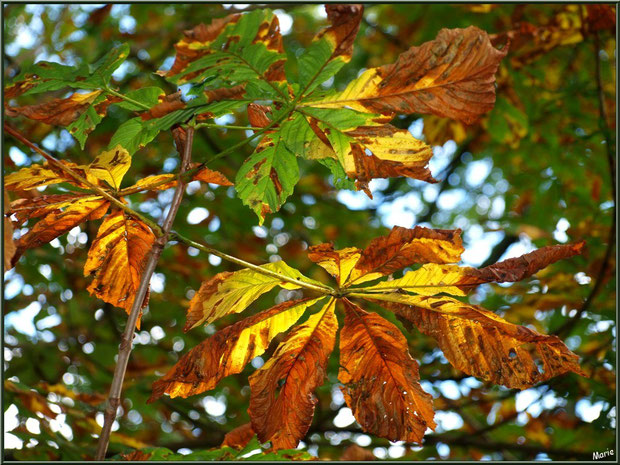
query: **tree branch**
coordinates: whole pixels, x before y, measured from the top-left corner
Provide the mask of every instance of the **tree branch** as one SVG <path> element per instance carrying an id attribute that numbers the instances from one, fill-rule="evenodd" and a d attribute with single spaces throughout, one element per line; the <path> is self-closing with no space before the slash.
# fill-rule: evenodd
<path id="1" fill-rule="evenodd" d="M 169 210 L 161 228 L 163 233 L 154 243 L 141 278 L 120 344 L 118 357 L 104 415 L 104 424 L 99 439 L 96 456 L 96 460 L 104 460 L 109 442 L 112 425 L 115 419 L 120 400 L 123 382 L 129 358 L 132 348 L 135 327 L 140 313 L 141 307 L 150 285 L 150 280 L 166 242 L 182 200 L 185 188 L 185 182 L 180 177 Z M 185 131 L 178 128 L 177 148 L 182 155 L 180 174 L 184 173 L 190 165 L 193 141 L 194 127 L 189 127 L 186 133 L 186 139 L 184 140 Z"/>

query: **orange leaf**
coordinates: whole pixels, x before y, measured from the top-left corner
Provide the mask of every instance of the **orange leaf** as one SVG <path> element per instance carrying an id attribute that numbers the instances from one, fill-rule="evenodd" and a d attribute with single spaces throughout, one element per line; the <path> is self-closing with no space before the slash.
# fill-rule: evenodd
<path id="1" fill-rule="evenodd" d="M 321 298 L 288 301 L 249 317 L 219 331 L 185 354 L 167 374 L 153 384 L 153 392 L 148 402 L 152 402 L 166 393 L 173 397 L 188 397 L 214 388 L 221 379 L 227 376 L 241 372 L 248 362 L 265 351 L 273 337 L 291 327 L 309 306 L 317 302 Z"/>
<path id="2" fill-rule="evenodd" d="M 251 391 L 249 412 L 253 427 L 262 443 L 270 440 L 274 449 L 294 449 L 306 434 L 311 424 L 317 399 L 313 392 L 324 382 L 328 359 L 334 345 L 338 324 L 334 311 L 335 299 L 331 299 L 320 311 L 313 315 L 304 323 L 294 328 L 263 367 L 255 372 L 249 379 Z"/>
<path id="3" fill-rule="evenodd" d="M 54 99 L 50 101 L 39 104 L 19 107 L 6 107 L 7 114 L 10 116 L 16 116 L 20 114 L 29 118 L 43 122 L 52 125 L 67 126 L 79 118 L 89 107 L 94 100 L 101 94 L 102 90 L 97 90 L 86 94 L 76 93 L 65 99 Z"/>
<path id="4" fill-rule="evenodd" d="M 84 276 L 95 276 L 88 289 L 91 294 L 115 306 L 125 309 L 129 314 L 136 293 L 140 283 L 146 258 L 151 250 L 156 238 L 150 228 L 139 220 L 130 216 L 124 211 L 119 209 L 110 214 L 103 222 L 100 227 L 96 238 L 92 243 L 84 269 Z M 148 293 L 142 305 L 146 306 L 148 299 Z"/>
<path id="5" fill-rule="evenodd" d="M 17 241 L 17 249 L 13 259 L 13 264 L 19 259 L 25 250 L 41 246 L 66 233 L 83 222 L 89 220 L 95 220 L 101 218 L 107 211 L 109 207 L 109 202 L 99 197 L 85 197 L 67 205 L 61 210 L 54 210 L 42 219 Z"/>
<path id="6" fill-rule="evenodd" d="M 551 378 L 571 371 L 586 376 L 578 364 L 579 357 L 570 351 L 558 337 L 543 335 L 523 326 L 511 324 L 491 312 L 477 306 L 466 304 L 450 297 L 415 296 L 400 294 L 371 295 L 365 297 L 387 308 L 416 325 L 420 331 L 436 339 L 446 358 L 458 369 L 470 375 L 512 388 L 525 389 Z"/>
<path id="7" fill-rule="evenodd" d="M 421 442 L 427 427 L 435 428 L 434 415 L 431 395 L 423 391 L 419 382 L 418 363 L 409 355 L 406 339 L 394 325 L 376 314 L 366 312 L 344 298 L 345 322 L 340 335 L 341 368 L 339 374 L 339 379 L 344 385 L 342 389 L 347 404 L 364 430 L 375 435 L 394 441 Z"/>
<path id="8" fill-rule="evenodd" d="M 8 194 L 6 190 L 4 190 L 4 235 L 3 244 L 4 270 L 5 272 L 11 268 L 12 268 L 12 259 L 16 251 L 16 246 L 13 239 L 13 225 L 11 221 L 7 215 L 7 207 L 10 203 L 10 199 Z"/>
<path id="9" fill-rule="evenodd" d="M 331 42 L 335 44 L 335 48 L 329 60 L 341 56 L 346 62 L 350 61 L 352 55 L 354 42 L 358 32 L 363 13 L 363 5 L 357 4 L 326 4 L 325 9 L 331 26 L 318 33 L 315 39 L 315 41 L 325 36 L 327 36 Z"/>
<path id="10" fill-rule="evenodd" d="M 226 434 L 222 443 L 221 447 L 227 446 L 232 448 L 241 449 L 246 446 L 255 435 L 256 434 L 252 427 L 252 424 L 249 422 L 234 429 Z"/>
<path id="11" fill-rule="evenodd" d="M 159 97 L 160 102 L 147 111 L 141 114 L 141 119 L 145 121 L 156 118 L 160 118 L 174 111 L 185 108 L 186 104 L 181 100 L 182 92 L 180 91 L 175 93 Z"/>

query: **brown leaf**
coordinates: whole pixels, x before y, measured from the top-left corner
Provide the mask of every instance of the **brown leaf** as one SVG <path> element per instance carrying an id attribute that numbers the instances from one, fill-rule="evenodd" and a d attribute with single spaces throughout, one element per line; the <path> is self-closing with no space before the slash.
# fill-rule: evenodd
<path id="1" fill-rule="evenodd" d="M 337 278 L 339 283 L 348 285 L 359 284 L 384 276 L 416 263 L 454 263 L 459 261 L 463 248 L 459 230 L 448 230 L 430 229 L 417 226 L 412 229 L 395 226 L 387 236 L 383 236 L 373 239 L 367 248 L 362 251 L 355 248 L 349 248 L 338 251 L 334 250 L 332 244 L 323 244 L 309 247 L 309 258 L 324 268 L 333 276 Z"/>
<path id="2" fill-rule="evenodd" d="M 247 108 L 248 118 L 250 125 L 254 127 L 258 127 L 262 128 L 271 124 L 271 120 L 266 114 L 271 112 L 271 106 L 260 105 L 254 103 L 250 103 Z"/>
<path id="3" fill-rule="evenodd" d="M 195 181 L 200 181 L 208 183 L 215 184 L 223 186 L 231 186 L 234 184 L 227 179 L 225 175 L 224 175 L 218 171 L 212 170 L 206 167 L 202 167 L 191 179 Z"/>
<path id="4" fill-rule="evenodd" d="M 525 389 L 551 378 L 571 371 L 586 376 L 578 364 L 579 357 L 570 351 L 558 337 L 543 335 L 523 326 L 514 325 L 504 320 L 493 313 L 477 306 L 466 304 L 450 297 L 442 297 L 415 296 L 400 294 L 385 294 L 368 298 L 414 323 L 421 332 L 436 339 L 443 353 L 453 366 L 466 373 L 510 388 Z"/>
<path id="5" fill-rule="evenodd" d="M 13 239 L 13 225 L 11 221 L 7 215 L 7 208 L 10 203 L 10 199 L 8 194 L 6 190 L 4 190 L 4 237 L 3 244 L 4 250 L 3 254 L 4 260 L 4 272 L 5 272 L 12 268 L 12 259 L 16 251 L 16 246 Z"/>
<path id="6" fill-rule="evenodd" d="M 507 47 L 500 51 L 493 47 L 486 32 L 471 26 L 465 29 L 442 29 L 434 40 L 412 48 L 400 55 L 396 63 L 368 70 L 357 79 L 351 82 L 343 92 L 310 104 L 319 107 L 350 107 L 356 110 L 391 115 L 395 113 L 415 113 L 430 114 L 457 119 L 469 124 L 474 123 L 480 116 L 493 108 L 495 101 L 495 75 L 501 60 L 507 53 Z"/>
<path id="7" fill-rule="evenodd" d="M 315 40 L 328 36 L 330 41 L 334 43 L 335 47 L 330 60 L 340 56 L 347 62 L 351 59 L 355 39 L 358 32 L 363 13 L 363 5 L 359 4 L 326 4 L 325 9 L 331 26 L 319 32 Z"/>
<path id="8" fill-rule="evenodd" d="M 600 4 L 592 3 L 586 5 L 587 19 L 588 24 L 592 30 L 604 30 L 606 29 L 615 30 L 616 22 L 616 6 L 609 4 Z"/>
<path id="9" fill-rule="evenodd" d="M 549 246 L 543 247 L 519 257 L 508 259 L 480 269 L 470 268 L 464 268 L 464 275 L 455 285 L 467 290 L 471 290 L 471 288 L 483 283 L 494 283 L 518 282 L 532 275 L 551 264 L 566 258 L 581 254 L 585 245 L 585 240 L 572 244 Z"/>
<path id="10" fill-rule="evenodd" d="M 204 44 L 212 42 L 222 31 L 229 23 L 236 23 L 240 18 L 241 14 L 235 14 L 220 18 L 215 18 L 208 26 L 202 23 L 190 30 L 184 31 L 184 38 L 174 46 L 176 50 L 176 55 L 175 60 L 170 70 L 156 72 L 161 76 L 168 77 L 176 75 L 180 73 L 187 68 L 190 63 L 210 53 L 211 53 L 207 48 L 192 48 L 191 45 L 197 43 Z M 200 74 L 201 70 L 185 75 L 185 79 L 188 80 L 197 75 Z"/>
<path id="11" fill-rule="evenodd" d="M 147 111 L 141 114 L 141 119 L 145 121 L 156 118 L 160 118 L 174 111 L 185 108 L 186 104 L 182 100 L 182 92 L 180 91 L 175 93 L 159 97 L 160 102 Z"/>
<path id="12" fill-rule="evenodd" d="M 333 350 L 338 324 L 334 311 L 335 300 L 331 299 L 321 310 L 313 315 L 304 323 L 295 327 L 278 347 L 274 354 L 261 369 L 257 370 L 249 379 L 251 392 L 249 412 L 253 427 L 262 443 L 270 440 L 274 449 L 294 449 L 306 434 L 311 424 L 317 399 L 313 391 L 324 383 L 329 355 Z"/>
<path id="13" fill-rule="evenodd" d="M 221 447 L 227 446 L 232 448 L 241 449 L 246 446 L 255 435 L 256 434 L 252 427 L 252 423 L 248 422 L 234 429 L 226 434 L 222 443 Z"/>
<path id="14" fill-rule="evenodd" d="M 20 226 L 30 219 L 39 217 L 61 209 L 80 200 L 85 200 L 87 197 L 93 200 L 101 197 L 97 195 L 81 194 L 70 193 L 72 194 L 45 195 L 31 198 L 23 198 L 12 201 L 6 214 L 13 218 L 12 223 L 16 226 Z"/>
<path id="15" fill-rule="evenodd" d="M 80 93 L 75 93 L 65 99 L 54 99 L 50 101 L 39 104 L 19 107 L 6 107 L 6 113 L 10 116 L 16 116 L 20 114 L 29 118 L 52 125 L 67 126 L 79 118 L 89 107 L 96 98 L 102 93 L 101 89 L 84 94 Z"/>
<path id="16" fill-rule="evenodd" d="M 117 307 L 124 308 L 129 313 L 139 286 L 147 256 L 151 251 L 156 238 L 154 234 L 148 226 L 141 221 L 128 215 L 125 211 L 119 209 L 107 216 L 102 223 L 88 253 L 88 257 L 84 269 L 84 276 L 93 276 L 94 278 L 88 289 L 91 294 Z M 142 309 L 148 302 L 148 293 L 142 305 Z"/>
<path id="17" fill-rule="evenodd" d="M 64 206 L 62 210 L 54 210 L 37 223 L 24 235 L 20 237 L 16 243 L 17 249 L 13 259 L 13 265 L 21 256 L 25 250 L 43 245 L 64 234 L 85 221 L 99 219 L 106 213 L 109 207 L 109 201 L 99 198 L 86 197 Z"/>
<path id="18" fill-rule="evenodd" d="M 361 447 L 356 444 L 352 444 L 345 449 L 341 456 L 339 460 L 342 461 L 350 461 L 354 462 L 361 461 L 372 461 L 377 459 L 371 451 Z"/>
<path id="19" fill-rule="evenodd" d="M 153 392 L 148 402 L 153 402 L 165 393 L 173 397 L 188 397 L 214 388 L 221 379 L 227 376 L 241 372 L 247 363 L 255 357 L 261 355 L 267 348 L 273 337 L 291 327 L 309 306 L 321 299 L 302 299 L 304 300 L 288 301 L 256 314 L 218 331 L 186 354 L 169 370 L 167 374 L 153 384 Z"/>
<path id="20" fill-rule="evenodd" d="M 396 326 L 374 313 L 367 313 L 344 297 L 345 322 L 340 334 L 340 342 L 341 366 L 338 378 L 343 384 L 342 390 L 347 404 L 358 422 L 366 432 L 394 441 L 421 442 L 427 427 L 435 428 L 434 415 L 431 395 L 423 391 L 419 383 L 418 363 L 409 355 L 406 340 Z"/>
<path id="21" fill-rule="evenodd" d="M 136 450 L 130 453 L 121 454 L 121 457 L 126 461 L 148 461 L 152 455 L 152 452 L 143 452 L 139 450 Z"/>

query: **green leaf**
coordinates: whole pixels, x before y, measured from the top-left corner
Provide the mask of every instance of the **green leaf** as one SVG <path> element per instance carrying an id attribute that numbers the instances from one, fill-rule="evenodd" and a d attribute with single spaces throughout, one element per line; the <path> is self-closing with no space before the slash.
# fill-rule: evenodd
<path id="1" fill-rule="evenodd" d="M 112 75 L 117 68 L 125 61 L 129 54 L 130 49 L 127 43 L 115 47 L 94 64 L 89 66 L 90 74 L 88 81 L 98 86 L 103 87 L 107 86 Z"/>
<path id="2" fill-rule="evenodd" d="M 328 168 L 331 172 L 333 177 L 332 183 L 336 189 L 341 189 L 356 190 L 355 182 L 349 178 L 346 174 L 342 165 L 337 161 L 331 158 L 325 158 L 319 159 L 317 161 Z"/>
<path id="3" fill-rule="evenodd" d="M 146 87 L 130 91 L 125 94 L 127 97 L 149 107 L 151 107 L 159 103 L 159 98 L 164 96 L 165 92 L 158 87 L 152 86 L 150 87 Z M 134 103 L 123 100 L 123 101 L 116 103 L 116 105 L 127 110 L 138 111 L 144 110 L 144 108 Z"/>
<path id="4" fill-rule="evenodd" d="M 83 149 L 88 136 L 102 120 L 106 114 L 99 114 L 96 109 L 96 105 L 97 105 L 105 101 L 107 97 L 104 93 L 97 97 L 83 114 L 75 121 L 68 126 L 67 129 L 79 142 L 81 149 Z"/>
<path id="5" fill-rule="evenodd" d="M 156 127 L 145 124 L 140 117 L 136 117 L 127 121 L 120 126 L 111 138 L 108 148 L 111 149 L 119 144 L 128 151 L 131 156 L 139 149 L 142 148 L 156 137 L 160 130 Z"/>
<path id="6" fill-rule="evenodd" d="M 295 185 L 299 179 L 299 170 L 295 155 L 284 144 L 279 133 L 276 133 L 263 138 L 254 152 L 244 163 L 238 172 L 236 179 L 236 187 L 239 197 L 243 202 L 255 211 L 259 218 L 259 224 L 262 224 L 267 213 L 272 213 L 278 211 L 287 198 L 292 194 Z"/>

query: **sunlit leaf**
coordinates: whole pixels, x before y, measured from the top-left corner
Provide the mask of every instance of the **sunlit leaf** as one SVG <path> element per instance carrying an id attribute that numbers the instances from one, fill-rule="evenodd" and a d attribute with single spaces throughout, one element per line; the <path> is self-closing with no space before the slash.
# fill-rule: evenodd
<path id="1" fill-rule="evenodd" d="M 323 298 L 292 301 L 288 301 L 244 319 L 217 332 L 183 356 L 171 370 L 153 385 L 153 392 L 149 401 L 152 402 L 166 393 L 173 397 L 185 397 L 203 392 L 214 388 L 221 378 L 241 372 L 247 363 L 255 357 L 261 355 L 267 348 L 273 337 L 291 327 L 301 316 L 307 308 Z"/>
<path id="2" fill-rule="evenodd" d="M 393 441 L 421 442 L 427 428 L 435 429 L 434 414 L 431 395 L 422 390 L 419 382 L 418 363 L 409 355 L 406 339 L 394 325 L 376 314 L 366 312 L 344 298 L 345 322 L 340 334 L 340 366 L 339 379 L 343 384 L 342 390 L 347 404 L 351 409 L 356 419 L 365 431 Z"/>
<path id="3" fill-rule="evenodd" d="M 317 399 L 314 392 L 325 381 L 328 358 L 334 346 L 338 324 L 334 311 L 335 299 L 330 299 L 320 311 L 314 314 L 304 323 L 294 328 L 288 335 L 265 365 L 249 378 L 251 392 L 249 412 L 253 427 L 262 443 L 270 441 L 275 449 L 295 448 L 307 432 L 311 424 Z"/>
<path id="4" fill-rule="evenodd" d="M 112 150 L 104 151 L 98 155 L 92 163 L 87 168 L 88 173 L 106 182 L 115 189 L 119 189 L 122 180 L 125 174 L 129 170 L 131 163 L 131 157 L 127 151 L 119 145 Z"/>

